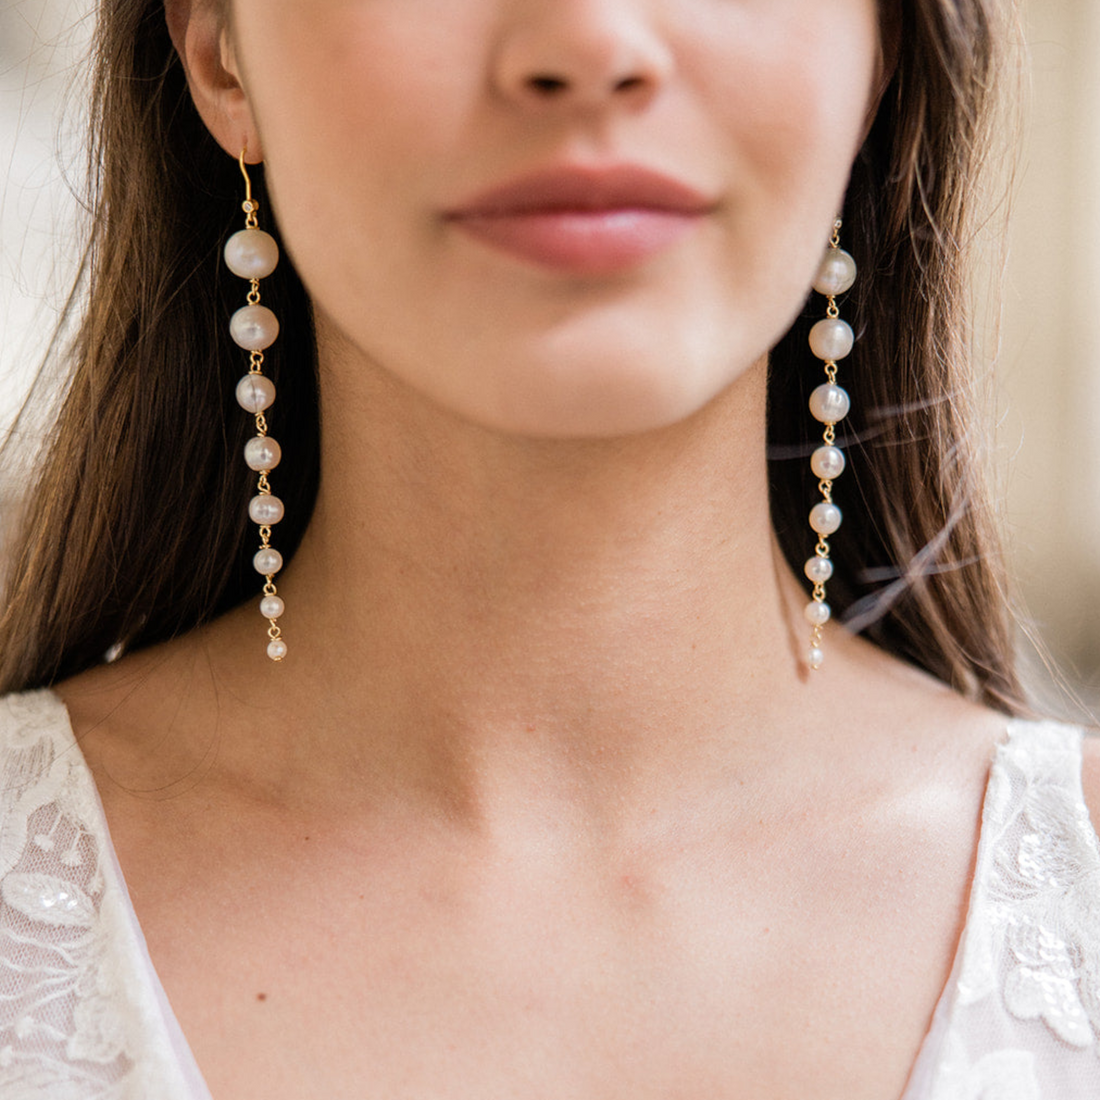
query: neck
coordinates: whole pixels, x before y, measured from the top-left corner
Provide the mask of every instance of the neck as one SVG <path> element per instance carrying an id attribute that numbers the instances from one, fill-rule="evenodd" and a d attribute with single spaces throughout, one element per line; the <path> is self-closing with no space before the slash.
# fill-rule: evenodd
<path id="1" fill-rule="evenodd" d="M 275 667 L 263 655 L 263 629 L 252 603 L 234 617 L 233 650 L 222 665 L 278 702 L 288 729 L 310 729 L 314 740 L 267 744 L 266 753 L 284 753 L 286 774 L 361 791 L 364 783 L 421 794 L 451 813 L 484 820 L 498 807 L 557 790 L 592 814 L 653 800 L 675 780 L 716 778 L 716 760 L 745 767 L 775 756 L 786 713 L 817 688 L 800 664 L 807 633 L 799 611 L 805 598 L 775 549 L 768 508 L 764 431 L 764 364 L 760 363 L 693 418 L 663 430 L 614 441 L 540 441 L 503 437 L 455 420 L 382 378 L 358 383 L 371 389 L 324 411 L 323 487 L 307 536 L 279 585 L 289 610 L 282 621 L 291 656 Z M 747 730 L 769 730 L 766 744 Z"/>

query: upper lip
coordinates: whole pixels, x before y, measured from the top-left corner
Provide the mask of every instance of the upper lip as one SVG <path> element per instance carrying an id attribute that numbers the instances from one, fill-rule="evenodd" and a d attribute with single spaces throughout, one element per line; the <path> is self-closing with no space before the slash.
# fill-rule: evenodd
<path id="1" fill-rule="evenodd" d="M 688 184 L 639 165 L 622 163 L 602 166 L 592 165 L 561 164 L 535 171 L 479 192 L 445 213 L 452 218 L 577 210 L 592 211 L 631 208 L 639 208 L 682 213 L 704 213 L 714 209 L 715 201 Z"/>

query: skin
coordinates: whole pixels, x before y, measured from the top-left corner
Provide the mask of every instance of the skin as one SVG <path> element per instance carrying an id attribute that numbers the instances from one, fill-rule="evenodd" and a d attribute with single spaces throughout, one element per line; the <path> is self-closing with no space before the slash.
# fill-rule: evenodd
<path id="1" fill-rule="evenodd" d="M 872 1 L 550 0 L 241 0 L 228 31 L 216 6 L 172 0 L 166 9 L 198 109 L 227 154 L 263 159 L 284 238 L 317 309 L 325 431 L 321 498 L 303 546 L 280 580 L 290 657 L 277 667 L 265 658 L 263 623 L 250 605 L 183 639 L 84 675 L 60 688 L 95 776 L 149 950 L 214 1098 L 543 1096 L 886 1099 L 900 1095 L 949 970 L 962 924 L 988 760 L 1005 722 L 840 630 L 826 631 L 827 669 L 806 673 L 805 589 L 782 565 L 770 530 L 764 458 L 765 355 L 803 302 L 888 66 Z M 642 160 L 716 195 L 716 213 L 677 247 L 615 278 L 568 278 L 490 251 L 441 223 L 440 212 L 485 186 L 565 157 Z M 530 81 L 549 72 L 565 90 L 547 98 Z M 1100 779 L 1090 756 L 1090 799 Z"/>

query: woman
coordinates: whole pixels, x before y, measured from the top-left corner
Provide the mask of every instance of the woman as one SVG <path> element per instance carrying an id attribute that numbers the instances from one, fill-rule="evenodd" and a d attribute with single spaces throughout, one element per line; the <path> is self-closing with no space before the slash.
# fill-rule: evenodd
<path id="1" fill-rule="evenodd" d="M 74 375 L 13 562 L 1 657 L 9 692 L 4 711 L 0 907 L 0 1078 L 6 1097 L 617 1096 L 884 1098 L 1092 1097 L 1100 1084 L 1100 852 L 1083 802 L 1079 732 L 1023 720 L 995 539 L 974 456 L 961 306 L 968 194 L 980 159 L 999 33 L 993 7 L 977 0 L 644 3 L 640 0 L 234 0 L 116 0 L 100 9 L 95 217 Z M 1083 798 L 1100 808 L 1100 763 L 1088 745 Z M 859 334 L 848 356 L 840 326 L 806 336 L 827 313 Z M 253 222 L 281 242 L 279 263 L 262 237 L 226 238 Z M 833 373 L 852 399 L 846 418 L 833 390 L 806 402 Z M 805 519 L 831 496 L 844 525 Z M 864 638 L 825 622 L 824 596 Z"/>

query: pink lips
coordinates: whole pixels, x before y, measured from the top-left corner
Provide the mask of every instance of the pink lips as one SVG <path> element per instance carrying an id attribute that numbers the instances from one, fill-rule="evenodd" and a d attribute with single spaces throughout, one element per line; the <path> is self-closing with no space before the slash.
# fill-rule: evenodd
<path id="1" fill-rule="evenodd" d="M 591 167 L 563 165 L 528 175 L 481 193 L 444 215 L 446 219 L 487 244 L 543 265 L 582 274 L 610 274 L 630 267 L 677 242 L 715 208 L 716 202 L 683 183 L 635 165 Z"/>

